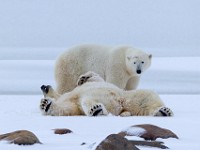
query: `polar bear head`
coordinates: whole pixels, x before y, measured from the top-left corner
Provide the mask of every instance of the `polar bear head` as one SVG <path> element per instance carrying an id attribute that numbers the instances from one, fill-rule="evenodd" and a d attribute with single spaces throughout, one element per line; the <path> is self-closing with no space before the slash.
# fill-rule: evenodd
<path id="1" fill-rule="evenodd" d="M 129 52 L 126 57 L 126 63 L 127 71 L 132 75 L 138 75 L 138 76 L 142 74 L 145 70 L 149 68 L 151 64 L 151 60 L 152 56 L 151 54 L 146 54 L 145 52 L 138 50 L 132 50 L 132 52 Z"/>

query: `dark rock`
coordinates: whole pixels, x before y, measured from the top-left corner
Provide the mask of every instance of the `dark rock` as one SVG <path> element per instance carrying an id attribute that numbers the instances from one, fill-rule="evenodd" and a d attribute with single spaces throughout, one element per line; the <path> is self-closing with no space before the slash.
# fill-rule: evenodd
<path id="1" fill-rule="evenodd" d="M 154 147 L 164 149 L 170 149 L 166 146 L 165 146 L 163 142 L 153 141 L 140 141 L 130 140 L 130 141 L 133 145 L 142 146 Z"/>
<path id="2" fill-rule="evenodd" d="M 36 143 L 42 144 L 36 136 L 35 134 L 29 131 L 25 130 L 20 130 L 16 131 L 9 133 L 1 135 L 0 136 L 0 140 L 5 140 L 10 142 L 8 143 L 12 143 L 20 145 L 32 145 Z"/>
<path id="3" fill-rule="evenodd" d="M 110 135 L 99 144 L 96 148 L 96 150 L 140 150 L 137 147 L 132 144 L 125 138 L 117 134 L 112 134 Z"/>
<path id="4" fill-rule="evenodd" d="M 171 138 L 177 138 L 178 140 L 178 136 L 176 134 L 169 130 L 164 128 L 161 128 L 157 126 L 149 124 L 143 124 L 139 125 L 135 125 L 130 127 L 126 130 L 120 132 L 119 134 L 122 136 L 137 136 L 145 139 L 146 140 L 156 140 L 158 138 L 164 138 L 162 139 Z M 130 131 L 132 130 L 133 132 Z M 137 130 L 138 128 L 138 132 Z"/>
<path id="5" fill-rule="evenodd" d="M 168 149 L 168 147 L 164 145 L 164 143 L 163 142 L 153 141 L 140 141 L 132 140 L 128 140 L 122 136 L 118 134 L 111 134 L 98 145 L 95 150 L 140 150 L 135 146 L 143 146 L 154 147 L 164 149 Z"/>
<path id="6" fill-rule="evenodd" d="M 66 134 L 71 133 L 73 132 L 69 129 L 64 128 L 62 129 L 53 129 L 55 134 Z"/>

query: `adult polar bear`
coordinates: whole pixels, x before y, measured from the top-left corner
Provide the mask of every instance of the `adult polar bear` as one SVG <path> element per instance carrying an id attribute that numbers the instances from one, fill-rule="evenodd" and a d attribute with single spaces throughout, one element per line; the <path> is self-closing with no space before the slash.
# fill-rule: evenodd
<path id="1" fill-rule="evenodd" d="M 150 55 L 140 50 L 127 46 L 123 46 L 113 47 L 97 45 L 80 45 L 71 48 L 66 51 L 59 56 L 56 62 L 55 69 L 55 78 L 57 85 L 57 93 L 62 94 L 68 92 L 74 89 L 79 76 L 89 71 L 92 71 L 98 74 L 107 82 L 112 83 L 116 85 L 122 89 L 129 90 L 136 89 L 140 78 L 141 73 L 143 73 L 151 64 L 151 59 L 152 55 Z"/>
<path id="2" fill-rule="evenodd" d="M 70 92 L 64 94 L 59 96 L 53 89 L 51 86 L 42 86 L 41 88 L 43 92 L 44 96 L 40 103 L 40 109 L 44 115 L 61 116 L 69 116 L 82 115 L 93 116 L 106 115 L 110 114 L 118 116 L 118 115 L 123 116 L 149 116 L 147 115 L 156 116 L 173 116 L 173 112 L 168 108 L 164 104 L 158 95 L 152 91 L 148 90 L 139 90 L 125 91 L 110 83 L 105 82 L 100 76 L 93 72 L 88 72 L 80 77 L 77 83 L 78 86 Z"/>

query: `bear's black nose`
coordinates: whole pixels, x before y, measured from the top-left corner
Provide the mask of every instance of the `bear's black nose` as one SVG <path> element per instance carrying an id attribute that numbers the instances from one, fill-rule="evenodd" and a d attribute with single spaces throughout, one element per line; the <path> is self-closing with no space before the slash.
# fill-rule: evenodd
<path id="1" fill-rule="evenodd" d="M 141 74 L 142 71 L 140 70 L 135 71 L 138 73 L 136 74 Z"/>

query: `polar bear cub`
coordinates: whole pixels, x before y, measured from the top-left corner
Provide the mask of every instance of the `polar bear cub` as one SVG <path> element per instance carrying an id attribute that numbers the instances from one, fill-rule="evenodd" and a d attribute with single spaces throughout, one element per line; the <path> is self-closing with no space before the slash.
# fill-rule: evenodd
<path id="1" fill-rule="evenodd" d="M 80 76 L 77 82 L 78 86 L 72 91 L 59 96 L 53 89 L 51 86 L 47 86 L 43 85 L 41 88 L 44 94 L 44 98 L 40 101 L 40 109 L 44 115 L 61 116 L 71 116 L 80 115 L 93 116 L 106 115 L 111 114 L 116 116 L 120 115 L 121 116 L 173 116 L 173 112 L 168 108 L 166 107 L 158 95 L 152 91 L 148 90 L 139 90 L 125 91 L 110 83 L 104 82 L 102 78 L 97 74 L 93 72 L 88 72 L 85 74 Z"/>
<path id="2" fill-rule="evenodd" d="M 63 53 L 57 58 L 55 66 L 55 78 L 57 86 L 57 91 L 59 94 L 63 94 L 67 92 L 72 91 L 76 86 L 77 81 L 79 76 L 89 71 L 92 71 L 98 74 L 107 82 L 114 84 L 122 89 L 129 90 L 136 89 L 138 85 L 141 74 L 147 69 L 148 69 L 151 64 L 151 59 L 152 55 L 144 52 L 144 51 L 127 46 L 121 46 L 113 47 L 97 45 L 79 45 L 81 46 L 76 46 L 69 49 Z"/>

